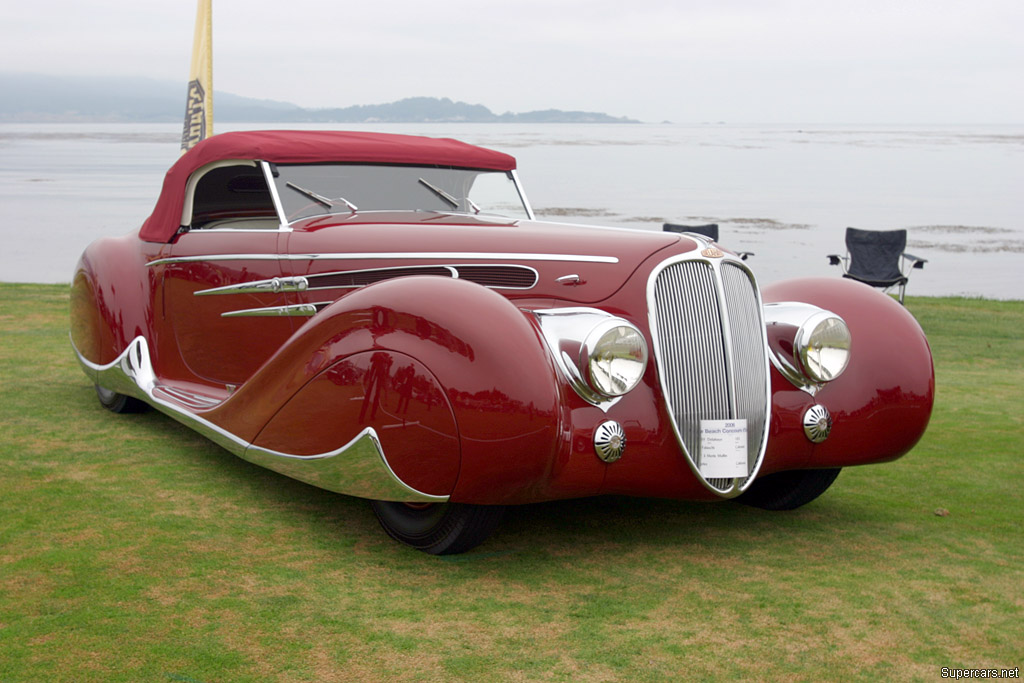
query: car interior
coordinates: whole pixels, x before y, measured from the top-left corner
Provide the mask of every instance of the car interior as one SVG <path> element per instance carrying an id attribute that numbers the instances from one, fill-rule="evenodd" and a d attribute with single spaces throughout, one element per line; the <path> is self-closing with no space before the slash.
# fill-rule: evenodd
<path id="1" fill-rule="evenodd" d="M 188 229 L 195 230 L 229 229 L 238 230 L 273 230 L 279 228 L 279 222 L 268 187 L 261 168 L 250 164 L 215 166 L 202 173 L 194 185 L 191 197 L 191 222 Z"/>

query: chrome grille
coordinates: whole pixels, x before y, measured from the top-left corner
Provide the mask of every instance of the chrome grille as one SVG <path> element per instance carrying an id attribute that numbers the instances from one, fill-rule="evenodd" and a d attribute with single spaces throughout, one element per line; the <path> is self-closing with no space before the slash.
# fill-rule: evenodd
<path id="1" fill-rule="evenodd" d="M 668 263 L 655 273 L 653 285 L 649 290 L 655 356 L 661 383 L 677 435 L 694 471 L 700 476 L 701 421 L 708 419 L 746 419 L 748 476 L 735 479 L 702 479 L 710 488 L 723 495 L 738 494 L 760 465 L 767 424 L 769 399 L 766 349 L 761 308 L 757 290 L 749 271 L 737 262 L 689 258 Z"/>

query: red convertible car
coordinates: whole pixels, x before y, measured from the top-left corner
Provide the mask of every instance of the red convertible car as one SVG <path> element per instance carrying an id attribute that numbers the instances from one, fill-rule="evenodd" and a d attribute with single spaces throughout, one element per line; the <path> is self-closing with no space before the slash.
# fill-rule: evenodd
<path id="1" fill-rule="evenodd" d="M 935 384 L 930 349 L 918 324 L 900 304 L 864 285 L 841 279 L 802 279 L 760 288 L 745 262 L 701 235 L 573 226 L 536 221 L 519 183 L 514 157 L 452 140 L 366 133 L 272 131 L 219 134 L 195 146 L 170 168 L 154 211 L 138 232 L 92 243 L 76 265 L 71 294 L 71 339 L 78 358 L 104 407 L 119 413 L 152 406 L 201 433 L 240 457 L 320 488 L 369 499 L 386 532 L 402 542 L 434 554 L 467 551 L 491 533 L 506 505 L 606 494 L 698 500 L 731 499 L 769 509 L 792 509 L 813 500 L 828 488 L 843 467 L 894 460 L 913 448 L 929 422 Z"/>

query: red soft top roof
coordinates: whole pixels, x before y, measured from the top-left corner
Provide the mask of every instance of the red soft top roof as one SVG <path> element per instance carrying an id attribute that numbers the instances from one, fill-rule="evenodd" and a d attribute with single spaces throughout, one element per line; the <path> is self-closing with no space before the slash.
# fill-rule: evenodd
<path id="1" fill-rule="evenodd" d="M 379 133 L 328 131 L 252 131 L 224 133 L 203 140 L 181 157 L 167 172 L 161 193 L 153 212 L 140 229 L 140 238 L 147 241 L 168 242 L 179 228 L 187 180 L 193 172 L 211 162 L 230 159 L 259 160 L 281 163 L 315 163 L 334 162 L 433 165 L 505 171 L 514 170 L 517 165 L 513 156 L 450 139 Z"/>

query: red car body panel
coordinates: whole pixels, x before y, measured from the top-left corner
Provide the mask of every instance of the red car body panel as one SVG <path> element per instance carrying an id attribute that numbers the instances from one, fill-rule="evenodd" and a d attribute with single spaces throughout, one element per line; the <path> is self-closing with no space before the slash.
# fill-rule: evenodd
<path id="1" fill-rule="evenodd" d="M 794 461 L 793 467 L 810 467 L 824 461 L 832 468 L 894 460 L 907 453 L 916 444 L 930 419 L 935 388 L 932 358 L 925 335 L 912 315 L 892 298 L 883 296 L 868 286 L 848 280 L 815 279 L 790 281 L 765 287 L 763 291 L 766 301 L 792 300 L 797 294 L 806 302 L 830 308 L 847 322 L 853 337 L 850 365 L 840 378 L 828 384 L 815 398 L 831 410 L 836 426 L 826 442 L 813 445 L 813 451 L 804 462 Z M 782 398 L 777 389 L 774 400 L 777 405 L 786 403 L 799 409 L 798 397 Z M 783 388 L 784 379 L 773 377 L 773 387 Z M 778 469 L 791 468 L 780 455 Z M 796 451 L 792 446 L 781 453 Z"/>
<path id="2" fill-rule="evenodd" d="M 537 313 L 580 308 L 623 318 L 652 342 L 649 290 L 653 275 L 665 260 L 718 252 L 696 238 L 664 233 L 600 229 L 448 213 L 344 213 L 301 220 L 282 231 L 177 231 L 189 175 L 216 159 L 334 160 L 340 148 L 373 160 L 511 170 L 512 157 L 447 141 L 428 142 L 404 152 L 385 152 L 394 141 L 286 133 L 232 137 L 188 154 L 170 171 L 158 207 L 138 235 L 98 241 L 84 252 L 72 285 L 72 341 L 88 375 L 102 385 L 114 371 L 135 378 L 142 398 L 245 456 L 282 463 L 280 470 L 330 461 L 361 435 L 371 434 L 394 476 L 418 497 L 481 504 L 523 503 L 604 493 L 700 500 L 720 498 L 695 473 L 682 450 L 656 363 L 649 362 L 638 385 L 619 399 L 595 404 L 575 390 L 546 341 Z M 901 305 L 863 285 L 844 280 L 798 280 L 763 288 L 762 302 L 800 302 L 831 311 L 846 320 L 853 342 L 848 370 L 815 393 L 796 387 L 774 364 L 770 370 L 770 418 L 759 476 L 788 470 L 834 468 L 896 459 L 910 450 L 927 427 L 934 393 L 934 376 L 928 343 L 913 317 Z M 323 275 L 426 266 L 461 266 L 514 267 L 537 276 L 530 287 L 491 288 L 465 279 L 409 273 L 365 285 L 212 293 L 225 287 Z M 595 432 L 608 420 L 622 425 L 628 445 L 622 458 L 610 463 L 595 456 Z M 834 420 L 831 435 L 819 444 L 809 440 L 803 418 L 815 404 L 826 407 Z M 311 317 L 223 317 L 244 310 L 303 306 L 318 307 Z M 149 357 L 131 345 L 142 337 Z M 147 361 L 154 377 L 145 385 L 144 379 Z M 334 489 L 364 496 L 358 487 Z"/>

